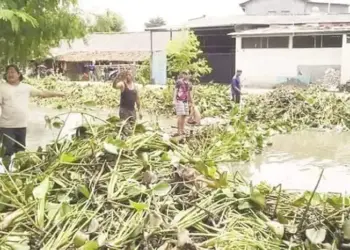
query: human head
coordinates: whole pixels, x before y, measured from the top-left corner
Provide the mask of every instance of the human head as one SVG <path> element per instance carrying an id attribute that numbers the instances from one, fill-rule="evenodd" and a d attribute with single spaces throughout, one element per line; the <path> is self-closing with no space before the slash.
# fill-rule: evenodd
<path id="1" fill-rule="evenodd" d="M 20 71 L 17 65 L 8 65 L 6 68 L 6 72 L 4 76 L 4 79 L 10 84 L 17 84 L 23 80 L 23 76 Z"/>
<path id="2" fill-rule="evenodd" d="M 185 80 L 188 80 L 189 78 L 189 72 L 188 71 L 184 71 L 180 74 L 182 74 L 182 78 Z"/>
<path id="3" fill-rule="evenodd" d="M 236 74 L 237 76 L 241 76 L 242 72 L 242 70 L 237 70 Z"/>
<path id="4" fill-rule="evenodd" d="M 129 69 L 127 70 L 126 70 L 125 74 L 126 80 L 127 82 L 131 82 L 133 79 L 132 71 Z"/>

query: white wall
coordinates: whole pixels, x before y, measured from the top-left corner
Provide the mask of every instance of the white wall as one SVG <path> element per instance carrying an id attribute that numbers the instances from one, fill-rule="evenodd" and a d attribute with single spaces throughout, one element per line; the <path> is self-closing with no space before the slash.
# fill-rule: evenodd
<path id="1" fill-rule="evenodd" d="M 342 58 L 342 62 L 341 77 L 341 83 L 344 84 L 348 81 L 350 80 L 350 43 L 347 43 L 346 35 L 344 35 L 343 38 Z"/>
<path id="2" fill-rule="evenodd" d="M 309 2 L 306 6 L 306 13 L 311 13 L 313 7 L 317 7 L 321 13 L 328 13 L 329 8 L 328 3 L 320 3 Z M 330 13 L 333 14 L 344 14 L 349 12 L 349 8 L 347 5 L 331 4 L 330 9 Z"/>
<path id="3" fill-rule="evenodd" d="M 303 65 L 317 66 L 318 65 L 342 65 L 342 48 L 323 48 L 301 49 L 241 49 L 241 38 L 237 37 L 236 40 L 236 68 L 243 70 L 242 79 L 246 79 L 244 83 L 246 85 L 262 87 L 270 87 L 277 83 L 278 77 L 296 77 L 298 74 L 298 66 Z"/>
<path id="4" fill-rule="evenodd" d="M 284 11 L 290 11 L 290 13 L 295 14 L 304 14 L 306 9 L 306 5 L 305 1 L 301 0 L 255 0 L 247 3 L 245 7 L 245 13 L 249 15 L 264 15 L 268 14 L 269 11 L 276 11 L 277 14 L 281 14 L 283 10 Z"/>

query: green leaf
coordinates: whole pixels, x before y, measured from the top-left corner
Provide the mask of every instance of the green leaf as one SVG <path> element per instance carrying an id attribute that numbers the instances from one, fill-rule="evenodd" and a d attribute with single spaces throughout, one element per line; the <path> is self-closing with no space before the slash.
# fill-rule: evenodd
<path id="1" fill-rule="evenodd" d="M 107 152 L 111 154 L 118 155 L 118 149 L 115 145 L 108 143 L 105 142 L 104 144 L 104 148 Z"/>
<path id="2" fill-rule="evenodd" d="M 238 210 L 242 211 L 243 210 L 251 209 L 252 207 L 249 202 L 244 201 L 243 203 L 242 201 L 242 203 L 238 205 Z"/>
<path id="3" fill-rule="evenodd" d="M 146 210 L 148 209 L 148 205 L 144 203 L 138 203 L 131 201 L 129 201 L 132 208 L 133 208 L 139 212 L 144 211 L 142 210 Z"/>
<path id="4" fill-rule="evenodd" d="M 26 243 L 19 243 L 11 242 L 7 242 L 6 245 L 10 246 L 12 250 L 30 250 L 30 246 Z M 4 249 L 6 249 L 5 247 Z"/>
<path id="5" fill-rule="evenodd" d="M 345 240 L 350 240 L 350 220 L 348 219 L 346 220 L 345 220 L 342 228 L 343 230 L 343 235 Z"/>
<path id="6" fill-rule="evenodd" d="M 83 194 L 88 200 L 90 196 L 90 192 L 89 189 L 85 186 L 87 185 L 79 185 L 78 190 L 81 194 Z"/>
<path id="7" fill-rule="evenodd" d="M 159 196 L 165 196 L 170 192 L 171 188 L 170 184 L 169 184 L 166 182 L 161 182 L 157 184 L 152 188 L 152 190 L 154 195 Z"/>
<path id="8" fill-rule="evenodd" d="M 97 241 L 89 241 L 87 242 L 86 242 L 84 246 L 80 249 L 85 250 L 97 250 L 99 249 L 99 245 Z"/>
<path id="9" fill-rule="evenodd" d="M 42 199 L 45 198 L 47 193 L 49 189 L 49 178 L 45 178 L 45 180 L 44 181 L 40 183 L 41 184 L 33 189 L 33 194 L 34 198 L 38 199 Z"/>
<path id="10" fill-rule="evenodd" d="M 65 124 L 61 121 L 56 121 L 52 123 L 52 126 L 57 129 L 63 128 L 61 127 Z"/>
<path id="11" fill-rule="evenodd" d="M 75 156 L 70 153 L 63 153 L 62 155 L 61 153 L 60 159 L 60 163 L 72 163 L 76 161 L 78 159 Z"/>
<path id="12" fill-rule="evenodd" d="M 89 235 L 82 233 L 84 232 L 78 231 L 75 235 L 73 241 L 73 242 L 75 246 L 76 247 L 80 247 L 84 245 L 89 239 Z"/>
<path id="13" fill-rule="evenodd" d="M 306 235 L 308 239 L 311 243 L 316 245 L 319 244 L 320 244 L 325 240 L 326 236 L 326 229 L 317 229 L 311 228 L 313 229 L 307 229 L 306 231 Z"/>
<path id="14" fill-rule="evenodd" d="M 267 224 L 269 227 L 275 234 L 278 238 L 282 239 L 284 234 L 284 226 L 278 222 L 273 221 L 269 221 L 268 223 L 267 221 Z"/>
<path id="15" fill-rule="evenodd" d="M 261 209 L 265 207 L 265 196 L 258 191 L 256 189 L 251 195 L 250 199 L 254 204 L 259 206 Z"/>
<path id="16" fill-rule="evenodd" d="M 95 101 L 89 100 L 91 101 L 85 101 L 83 104 L 86 106 L 93 107 L 91 106 L 96 106 L 96 105 Z"/>

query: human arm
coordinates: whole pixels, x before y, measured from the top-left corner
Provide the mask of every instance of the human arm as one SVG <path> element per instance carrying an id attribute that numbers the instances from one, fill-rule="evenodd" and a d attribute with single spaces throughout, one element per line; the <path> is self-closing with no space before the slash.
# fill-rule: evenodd
<path id="1" fill-rule="evenodd" d="M 113 82 L 112 86 L 113 88 L 123 90 L 124 84 L 124 83 L 119 81 L 119 83 L 116 78 Z"/>
<path id="2" fill-rule="evenodd" d="M 180 84 L 178 80 L 175 85 L 173 97 L 173 105 L 176 105 L 177 98 L 179 89 L 179 84 Z"/>
<path id="3" fill-rule="evenodd" d="M 30 91 L 30 95 L 34 97 L 48 98 L 57 97 L 62 97 L 67 96 L 63 93 L 53 91 L 45 90 L 39 90 L 33 87 L 31 87 Z"/>
<path id="4" fill-rule="evenodd" d="M 140 96 L 138 88 L 136 88 L 136 105 L 139 115 L 140 119 L 142 119 L 141 107 Z"/>
<path id="5" fill-rule="evenodd" d="M 189 100 L 189 105 L 192 105 L 193 103 L 193 96 L 192 92 L 193 94 L 192 88 L 193 90 L 192 85 L 193 84 L 190 84 L 189 89 L 189 96 L 188 96 L 189 98 L 188 102 Z"/>

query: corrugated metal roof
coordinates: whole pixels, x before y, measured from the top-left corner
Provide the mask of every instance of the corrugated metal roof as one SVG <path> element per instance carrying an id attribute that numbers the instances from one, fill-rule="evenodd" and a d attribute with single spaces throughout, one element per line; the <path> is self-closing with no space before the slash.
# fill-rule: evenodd
<path id="1" fill-rule="evenodd" d="M 164 26 L 156 28 L 155 30 L 159 29 L 164 30 L 171 30 L 169 29 L 177 30 L 185 28 L 194 28 L 192 29 L 201 28 L 226 27 L 233 27 L 237 25 L 265 25 L 292 24 L 333 23 L 350 23 L 350 13 L 348 14 L 331 14 L 297 15 L 255 15 L 233 15 L 221 17 L 212 17 L 208 16 L 189 21 L 181 25 L 175 26 Z"/>
<path id="2" fill-rule="evenodd" d="M 50 51 L 53 56 L 63 55 L 68 53 L 77 52 L 97 52 L 95 51 L 104 52 L 114 52 L 147 51 L 151 51 L 151 45 L 150 32 L 133 32 L 129 33 L 94 33 L 89 35 L 84 39 L 78 39 L 72 42 L 70 45 L 66 42 L 62 42 L 60 47 L 55 48 Z M 166 49 L 167 45 L 170 40 L 170 32 L 153 32 L 153 50 L 157 51 L 161 51 Z M 183 34 L 180 32 L 173 32 L 172 38 L 174 39 L 179 37 Z"/>
<path id="3" fill-rule="evenodd" d="M 329 3 L 333 4 L 348 5 L 350 6 L 349 0 L 305 0 L 303 1 L 314 3 L 323 3 L 327 4 Z M 242 2 L 238 5 L 242 6 L 246 5 L 249 2 L 253 0 L 248 0 L 243 2 Z"/>
<path id="4" fill-rule="evenodd" d="M 308 34 L 317 33 L 338 33 L 342 34 L 345 33 L 350 32 L 350 24 L 345 26 L 325 25 L 306 25 L 296 26 L 292 25 L 286 26 L 272 26 L 267 28 L 263 28 L 248 30 L 240 32 L 237 32 L 231 33 L 228 35 L 235 36 L 242 36 L 263 35 L 296 34 L 300 34 L 304 33 Z"/>
<path id="5" fill-rule="evenodd" d="M 98 61 L 113 61 L 136 62 L 141 62 L 149 58 L 151 52 L 147 51 L 131 51 L 127 52 L 107 51 L 82 51 L 78 52 L 70 52 L 60 56 L 56 56 L 56 60 L 60 61 L 73 62 L 80 62 L 93 61 L 91 60 Z"/>

